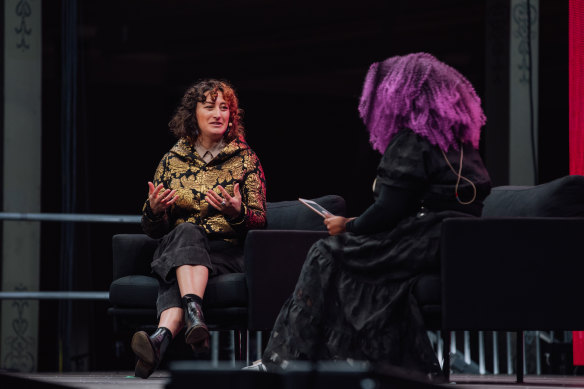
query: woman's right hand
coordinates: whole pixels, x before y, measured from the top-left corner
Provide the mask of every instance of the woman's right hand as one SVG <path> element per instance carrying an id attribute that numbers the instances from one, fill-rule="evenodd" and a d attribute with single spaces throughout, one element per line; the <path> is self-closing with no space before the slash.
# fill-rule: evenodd
<path id="1" fill-rule="evenodd" d="M 154 215 L 159 216 L 163 215 L 168 207 L 169 208 L 177 199 L 176 190 L 167 189 L 165 191 L 162 183 L 155 187 L 152 182 L 148 182 L 149 191 L 148 198 L 151 209 Z"/>
<path id="2" fill-rule="evenodd" d="M 324 223 L 330 235 L 336 235 L 342 233 L 346 231 L 345 225 L 349 219 L 345 218 L 346 217 L 331 215 L 327 215 L 324 220 Z"/>

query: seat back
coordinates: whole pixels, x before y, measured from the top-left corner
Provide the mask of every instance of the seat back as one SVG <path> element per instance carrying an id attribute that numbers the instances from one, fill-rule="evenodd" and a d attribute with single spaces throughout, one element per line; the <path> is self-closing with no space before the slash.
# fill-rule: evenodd
<path id="1" fill-rule="evenodd" d="M 584 176 L 576 175 L 562 177 L 546 183 L 534 186 L 501 186 L 493 188 L 490 195 L 485 199 L 482 217 L 584 217 Z"/>
<path id="2" fill-rule="evenodd" d="M 323 218 L 297 200 L 290 201 L 268 202 L 266 212 L 267 223 L 266 230 L 298 230 L 327 231 L 323 222 Z M 327 195 L 320 197 L 311 199 L 325 208 L 335 215 L 345 216 L 346 212 L 346 206 L 345 201 L 341 196 L 335 195 Z"/>

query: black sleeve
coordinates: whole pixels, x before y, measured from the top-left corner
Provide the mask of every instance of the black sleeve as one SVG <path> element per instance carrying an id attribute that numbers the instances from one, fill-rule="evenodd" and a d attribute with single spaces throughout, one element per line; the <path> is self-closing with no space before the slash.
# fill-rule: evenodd
<path id="1" fill-rule="evenodd" d="M 390 230 L 402 219 L 412 213 L 417 205 L 417 198 L 413 195 L 411 191 L 381 184 L 379 190 L 379 194 L 376 200 L 362 215 L 346 224 L 346 231 L 358 234 L 370 234 L 378 232 Z"/>

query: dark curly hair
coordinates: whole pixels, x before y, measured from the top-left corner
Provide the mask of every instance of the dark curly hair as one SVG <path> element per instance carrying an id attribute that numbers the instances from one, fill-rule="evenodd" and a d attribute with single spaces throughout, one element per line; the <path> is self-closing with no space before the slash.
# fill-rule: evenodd
<path id="1" fill-rule="evenodd" d="M 177 138 L 184 138 L 194 145 L 201 132 L 196 119 L 196 107 L 198 102 L 202 103 L 206 101 L 206 93 L 210 92 L 211 100 L 215 101 L 220 90 L 229 108 L 229 123 L 231 123 L 224 135 L 226 144 L 239 137 L 244 137 L 244 129 L 242 121 L 243 110 L 238 107 L 238 99 L 234 89 L 228 81 L 213 79 L 204 79 L 198 81 L 193 85 L 187 89 L 173 117 L 169 123 L 169 128 Z"/>

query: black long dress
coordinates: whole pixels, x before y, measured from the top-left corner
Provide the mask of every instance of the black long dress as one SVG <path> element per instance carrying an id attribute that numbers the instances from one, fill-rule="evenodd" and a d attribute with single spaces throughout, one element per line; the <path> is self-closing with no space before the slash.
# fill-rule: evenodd
<path id="1" fill-rule="evenodd" d="M 281 309 L 263 356 L 266 366 L 285 366 L 288 360 L 365 360 L 375 363 L 385 363 L 424 373 L 438 373 L 439 365 L 428 338 L 417 302 L 410 291 L 419 274 L 439 272 L 439 241 L 441 221 L 446 217 L 479 216 L 482 209 L 482 201 L 490 191 L 490 179 L 477 150 L 465 144 L 462 175 L 472 181 L 476 188 L 476 198 L 472 204 L 462 206 L 455 198 L 457 175 L 452 172 L 439 148 L 408 129 L 403 129 L 392 139 L 379 165 L 374 192 L 377 196 L 383 186 L 407 192 L 409 201 L 403 204 L 405 208 L 393 207 L 392 212 L 401 216 L 397 221 L 387 223 L 380 232 L 366 233 L 349 232 L 319 240 L 309 251 L 294 292 Z M 459 198 L 464 201 L 473 198 L 472 186 L 462 179 L 458 189 Z M 454 169 L 458 170 L 460 152 L 452 149 L 446 154 Z M 380 213 L 366 211 L 354 224 L 367 230 L 367 214 Z M 382 200 L 376 196 L 376 204 Z"/>

